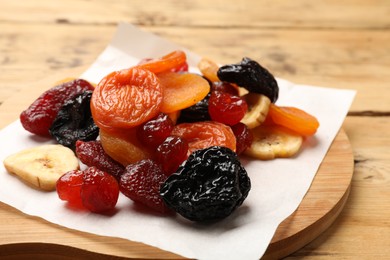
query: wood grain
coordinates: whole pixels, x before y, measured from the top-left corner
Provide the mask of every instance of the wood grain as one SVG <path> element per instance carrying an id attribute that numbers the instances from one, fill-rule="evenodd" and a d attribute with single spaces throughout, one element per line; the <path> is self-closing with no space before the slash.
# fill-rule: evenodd
<path id="1" fill-rule="evenodd" d="M 43 0 L 29 1 L 0 0 L 0 105 L 9 98 L 17 103 L 17 95 L 21 95 L 25 87 L 35 88 L 37 81 L 52 77 L 55 81 L 59 71 L 80 72 L 94 60 L 111 38 L 119 21 L 131 22 L 143 29 L 157 34 L 191 49 L 195 52 L 212 58 L 222 63 L 240 60 L 243 54 L 257 58 L 277 76 L 299 83 L 340 88 L 358 89 L 358 93 L 343 127 L 352 145 L 355 161 L 355 168 L 349 197 L 344 209 L 334 223 L 325 232 L 303 248 L 286 258 L 289 259 L 387 259 L 390 254 L 390 227 L 389 222 L 390 210 L 390 154 L 388 150 L 390 143 L 390 97 L 388 85 L 390 81 L 390 47 L 389 43 L 390 17 L 390 2 L 386 0 L 330 0 L 320 1 L 302 0 L 290 1 L 276 0 L 208 1 L 153 0 L 149 1 L 103 0 L 90 1 L 80 0 L 58 1 Z M 25 247 L 34 250 L 36 244 L 28 242 L 28 236 L 38 231 L 31 228 L 31 224 L 40 220 L 28 219 L 21 226 L 21 237 Z M 18 213 L 11 208 L 0 214 L 1 219 L 11 222 Z M 0 115 L 0 124 L 15 119 L 3 111 Z M 8 230 L 0 237 L 4 242 L 13 230 Z M 50 250 L 40 243 L 38 248 Z M 101 247 L 107 244 L 101 238 Z M 11 253 L 15 248 L 10 243 Z"/>

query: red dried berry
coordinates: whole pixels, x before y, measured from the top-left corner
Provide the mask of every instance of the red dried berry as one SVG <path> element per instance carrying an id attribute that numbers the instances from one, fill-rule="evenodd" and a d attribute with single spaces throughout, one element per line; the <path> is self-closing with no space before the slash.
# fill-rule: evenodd
<path id="1" fill-rule="evenodd" d="M 137 136 L 143 144 L 156 148 L 159 145 L 169 136 L 173 129 L 174 125 L 171 119 L 164 113 L 160 113 L 158 116 L 150 120 L 137 129 Z"/>
<path id="2" fill-rule="evenodd" d="M 100 141 L 90 141 L 86 142 L 79 140 L 76 143 L 76 154 L 80 161 L 86 165 L 90 167 L 94 166 L 99 169 L 112 175 L 119 181 L 120 177 L 123 173 L 125 169 L 125 167 L 110 157 L 104 150 Z"/>
<path id="3" fill-rule="evenodd" d="M 209 101 L 209 105 L 208 109 L 211 119 L 215 121 L 229 125 L 234 125 L 241 121 L 245 114 L 248 108 L 246 101 L 240 97 L 226 92 L 216 91 L 211 93 Z"/>
<path id="4" fill-rule="evenodd" d="M 238 89 L 234 86 L 232 84 L 225 82 L 217 81 L 212 83 L 211 90 L 214 92 L 218 91 L 228 93 L 232 95 L 238 96 L 239 94 Z"/>
<path id="5" fill-rule="evenodd" d="M 158 164 L 153 161 L 148 159 L 149 160 L 142 160 L 134 164 L 131 164 L 126 167 L 126 172 L 122 176 L 120 182 L 120 191 L 127 197 L 134 201 L 142 204 L 150 208 L 162 213 L 167 213 L 171 211 L 166 207 L 160 195 L 160 187 L 162 183 L 166 180 L 167 176 L 163 172 L 161 168 Z"/>
<path id="6" fill-rule="evenodd" d="M 73 98 L 77 95 L 89 90 L 93 91 L 94 87 L 87 81 L 80 79 L 76 79 L 56 86 L 46 91 L 40 96 L 25 110 L 20 114 L 20 120 L 23 127 L 28 131 L 35 134 L 43 136 L 50 136 L 49 129 L 62 106 L 69 100 Z"/>
<path id="7" fill-rule="evenodd" d="M 234 134 L 236 138 L 236 152 L 237 154 L 241 154 L 243 152 L 252 144 L 253 140 L 253 135 L 252 133 L 245 124 L 240 122 L 241 123 L 236 124 L 231 127 Z"/>
<path id="8" fill-rule="evenodd" d="M 60 199 L 68 202 L 73 205 L 80 205 L 82 204 L 80 194 L 81 189 L 83 182 L 83 178 L 84 174 L 83 171 L 79 170 L 73 170 L 75 171 L 70 171 L 66 173 L 60 177 L 56 184 L 56 187 L 57 193 Z"/>
<path id="9" fill-rule="evenodd" d="M 93 212 L 97 213 L 104 212 L 114 209 L 116 205 L 119 195 L 119 186 L 117 181 L 113 176 L 94 167 L 90 167 L 84 171 L 84 181 L 81 188 L 81 199 L 84 207 Z"/>
<path id="10" fill-rule="evenodd" d="M 161 165 L 164 172 L 168 176 L 175 172 L 183 161 L 187 158 L 188 146 L 188 142 L 182 138 L 177 136 L 169 136 L 163 143 L 157 147 L 156 152 L 156 161 Z"/>

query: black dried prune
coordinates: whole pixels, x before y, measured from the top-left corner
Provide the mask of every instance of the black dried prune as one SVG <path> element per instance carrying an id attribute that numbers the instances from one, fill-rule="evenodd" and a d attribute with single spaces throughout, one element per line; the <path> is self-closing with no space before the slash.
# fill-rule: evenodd
<path id="1" fill-rule="evenodd" d="M 181 109 L 180 116 L 178 122 L 182 123 L 187 122 L 193 122 L 206 121 L 211 120 L 210 116 L 208 112 L 208 107 L 210 95 L 210 92 L 207 96 L 200 101 L 196 103 L 196 104 L 182 110 Z"/>
<path id="2" fill-rule="evenodd" d="M 90 100 L 92 95 L 92 91 L 85 91 L 67 102 L 62 106 L 49 130 L 50 134 L 54 137 L 57 142 L 74 150 L 76 141 L 78 140 L 87 141 L 95 140 L 99 133 L 99 129 L 93 120 L 90 108 Z"/>
<path id="3" fill-rule="evenodd" d="M 251 187 L 250 179 L 235 153 L 229 148 L 217 146 L 213 146 L 208 148 L 195 151 L 189 157 L 179 168 L 176 173 L 170 175 L 161 187 L 160 194 L 167 206 L 186 218 L 193 221 L 206 221 L 222 219 L 230 215 L 235 209 L 241 205 L 247 196 Z"/>
<path id="4" fill-rule="evenodd" d="M 257 93 L 262 94 L 270 98 L 271 102 L 275 103 L 278 98 L 279 90 L 278 83 L 274 77 L 267 69 L 263 67 L 257 62 L 249 58 L 244 57 L 241 62 L 237 64 L 233 64 L 225 65 L 220 67 L 217 73 L 219 79 L 223 81 L 236 84 L 241 87 L 246 88 L 248 91 Z"/>

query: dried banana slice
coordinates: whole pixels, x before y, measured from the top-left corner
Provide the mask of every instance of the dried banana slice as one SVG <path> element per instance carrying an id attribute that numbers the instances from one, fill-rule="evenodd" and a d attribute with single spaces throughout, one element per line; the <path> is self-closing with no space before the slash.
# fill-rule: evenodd
<path id="1" fill-rule="evenodd" d="M 7 157 L 3 162 L 7 171 L 16 175 L 26 182 L 42 190 L 50 191 L 55 190 L 57 180 L 67 171 L 79 169 L 79 162 L 73 151 L 70 149 L 61 145 L 55 144 L 49 144 L 23 150 Z"/>
<path id="2" fill-rule="evenodd" d="M 263 160 L 268 160 L 280 157 L 281 158 L 291 157 L 297 153 L 300 149 L 303 141 L 303 137 L 283 127 L 274 125 L 270 126 L 263 125 L 252 129 L 253 135 L 253 141 L 250 147 L 247 148 L 244 153 L 252 157 Z"/>
<path id="3" fill-rule="evenodd" d="M 242 123 L 246 124 L 249 129 L 252 129 L 262 124 L 266 118 L 269 108 L 271 102 L 269 98 L 267 96 L 260 94 L 251 92 L 243 96 L 248 105 L 248 109 L 245 115 L 241 121 Z"/>

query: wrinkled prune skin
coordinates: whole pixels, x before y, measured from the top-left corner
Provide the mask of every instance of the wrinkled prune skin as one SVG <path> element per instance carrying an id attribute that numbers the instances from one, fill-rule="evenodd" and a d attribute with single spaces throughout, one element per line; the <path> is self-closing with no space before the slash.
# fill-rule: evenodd
<path id="1" fill-rule="evenodd" d="M 20 120 L 23 127 L 28 131 L 35 134 L 43 136 L 50 136 L 49 129 L 60 109 L 67 101 L 73 98 L 77 95 L 85 91 L 89 90 L 93 91 L 94 87 L 87 81 L 82 79 L 76 79 L 74 80 L 68 81 L 51 88 L 42 94 L 25 110 L 20 115 Z"/>
<path id="2" fill-rule="evenodd" d="M 90 108 L 90 100 L 92 95 L 92 91 L 85 91 L 67 102 L 62 106 L 49 130 L 50 133 L 58 143 L 75 150 L 75 144 L 77 140 L 88 141 L 95 140 L 99 133 L 99 129 L 93 120 Z"/>
<path id="3" fill-rule="evenodd" d="M 189 123 L 193 122 L 206 121 L 211 120 L 210 116 L 208 112 L 208 108 L 209 100 L 211 93 L 210 93 L 204 98 L 198 102 L 194 105 L 184 109 L 180 111 L 180 116 L 178 120 L 179 123 L 185 123 L 183 122 Z"/>
<path id="4" fill-rule="evenodd" d="M 257 93 L 262 94 L 270 98 L 271 102 L 275 103 L 278 98 L 279 90 L 278 84 L 276 80 L 272 74 L 265 68 L 255 61 L 249 58 L 245 57 L 240 63 L 236 64 L 232 64 L 221 66 L 218 71 L 217 75 L 221 81 L 225 81 L 230 83 L 234 83 L 241 87 L 246 88 L 248 91 Z"/>
<path id="5" fill-rule="evenodd" d="M 187 160 L 179 168 L 177 172 L 168 177 L 168 178 L 161 187 L 160 194 L 167 206 L 186 218 L 193 221 L 211 221 L 221 219 L 230 215 L 235 209 L 241 205 L 249 193 L 251 186 L 250 178 L 234 152 L 229 148 L 217 146 L 213 146 L 205 149 L 198 150 L 191 154 Z"/>

